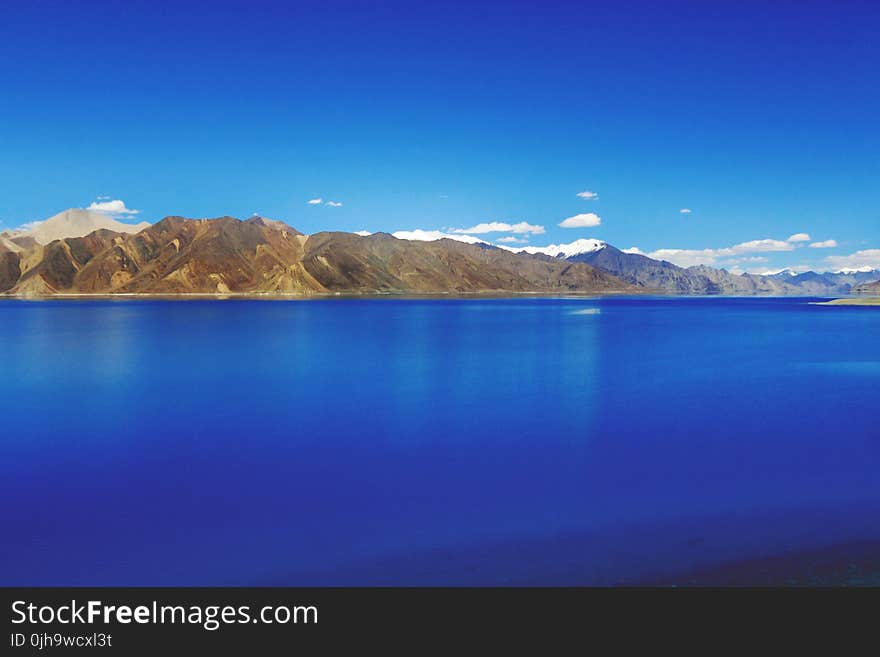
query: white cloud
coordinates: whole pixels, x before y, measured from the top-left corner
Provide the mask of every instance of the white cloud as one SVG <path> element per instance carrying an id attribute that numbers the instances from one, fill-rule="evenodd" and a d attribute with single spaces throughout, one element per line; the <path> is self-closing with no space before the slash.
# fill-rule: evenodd
<path id="1" fill-rule="evenodd" d="M 520 234 L 544 234 L 545 228 L 540 225 L 532 225 L 525 222 L 520 222 L 515 224 L 511 224 L 503 222 L 490 222 L 488 223 L 481 223 L 469 228 L 459 229 L 453 229 L 452 232 L 459 234 L 482 234 L 494 232 L 508 232 Z"/>
<path id="2" fill-rule="evenodd" d="M 678 211 L 682 214 L 691 214 L 693 211 L 689 208 L 682 208 Z"/>
<path id="3" fill-rule="evenodd" d="M 726 249 L 719 249 L 719 255 L 737 255 L 745 253 L 760 252 L 775 252 L 790 251 L 794 248 L 790 242 L 771 239 L 762 239 L 742 243 Z"/>
<path id="4" fill-rule="evenodd" d="M 783 273 L 787 273 L 792 276 L 810 271 L 811 271 L 811 266 L 803 264 L 801 265 L 791 266 L 786 268 L 773 270 L 759 269 L 749 272 L 761 276 L 774 276 Z"/>
<path id="5" fill-rule="evenodd" d="M 99 200 L 105 197 L 99 197 L 98 201 L 92 203 L 88 206 L 88 210 L 100 212 L 115 216 L 124 215 L 136 215 L 141 211 L 127 208 L 122 200 Z"/>
<path id="6" fill-rule="evenodd" d="M 408 231 L 397 231 L 391 234 L 394 238 L 405 240 L 424 241 L 434 241 L 442 239 L 449 239 L 474 244 L 478 243 L 487 244 L 489 243 L 477 237 L 469 235 L 444 233 L 436 230 L 431 230 L 416 229 Z"/>
<path id="7" fill-rule="evenodd" d="M 368 236 L 372 234 L 372 232 L 365 230 L 358 230 L 360 231 L 355 231 L 355 233 L 354 234 L 365 237 L 366 236 Z"/>
<path id="8" fill-rule="evenodd" d="M 830 239 L 824 241 L 814 242 L 809 245 L 810 248 L 820 249 L 831 248 L 835 248 L 839 245 L 834 239 Z"/>
<path id="9" fill-rule="evenodd" d="M 717 249 L 660 249 L 646 253 L 639 251 L 630 250 L 631 254 L 637 252 L 658 260 L 665 260 L 682 267 L 688 267 L 698 265 L 717 265 L 720 258 L 735 258 L 746 254 L 757 253 L 787 252 L 796 249 L 791 242 L 772 239 L 761 239 L 741 243 L 730 247 Z"/>
<path id="10" fill-rule="evenodd" d="M 627 249 L 623 249 L 622 252 L 625 253 L 629 254 L 646 255 L 642 250 L 637 247 L 634 246 Z"/>
<path id="11" fill-rule="evenodd" d="M 502 237 L 495 240 L 500 243 L 518 243 L 520 244 L 529 242 L 527 238 L 518 238 L 514 236 L 505 236 L 507 237 Z"/>
<path id="12" fill-rule="evenodd" d="M 870 249 L 861 251 L 845 256 L 827 256 L 824 261 L 836 271 L 869 271 L 875 269 L 880 269 L 880 249 Z"/>
<path id="13" fill-rule="evenodd" d="M 590 191 L 583 191 L 576 194 L 580 198 L 588 200 L 598 200 L 598 193 Z"/>
<path id="14" fill-rule="evenodd" d="M 697 250 L 681 249 L 659 249 L 645 254 L 649 257 L 658 260 L 664 260 L 682 267 L 688 267 L 698 265 L 710 265 L 715 264 L 718 256 L 716 251 L 712 249 Z"/>
<path id="15" fill-rule="evenodd" d="M 789 237 L 787 241 L 791 243 L 797 243 L 808 242 L 813 238 L 807 233 L 798 233 Z"/>
<path id="16" fill-rule="evenodd" d="M 568 218 L 559 223 L 559 226 L 565 228 L 576 228 L 595 227 L 601 225 L 601 219 L 596 213 L 581 213 Z"/>
<path id="17" fill-rule="evenodd" d="M 314 198 L 307 201 L 307 203 L 311 205 L 319 205 L 323 202 L 323 198 Z"/>
<path id="18" fill-rule="evenodd" d="M 340 207 L 344 204 L 341 202 L 332 201 L 328 201 L 327 200 L 326 205 L 332 207 Z"/>
<path id="19" fill-rule="evenodd" d="M 735 265 L 749 263 L 765 263 L 769 261 L 768 257 L 760 256 L 744 256 L 742 257 L 736 257 L 724 260 L 721 264 L 725 266 Z"/>

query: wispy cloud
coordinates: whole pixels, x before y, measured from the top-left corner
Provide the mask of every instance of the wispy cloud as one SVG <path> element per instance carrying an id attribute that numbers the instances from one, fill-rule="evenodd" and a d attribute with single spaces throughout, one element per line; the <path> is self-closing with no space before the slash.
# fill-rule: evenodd
<path id="1" fill-rule="evenodd" d="M 107 197 L 99 197 L 99 200 L 91 203 L 87 209 L 93 211 L 100 212 L 114 216 L 129 216 L 139 214 L 141 211 L 128 208 L 122 200 L 100 200 Z"/>
<path id="2" fill-rule="evenodd" d="M 559 226 L 565 228 L 576 228 L 595 227 L 601 225 L 601 219 L 596 213 L 581 213 L 568 218 L 559 223 Z"/>
<path id="3" fill-rule="evenodd" d="M 500 243 L 511 244 L 523 244 L 529 241 L 527 238 L 518 238 L 514 236 L 505 236 L 507 237 L 502 237 L 496 240 L 496 241 Z"/>
<path id="4" fill-rule="evenodd" d="M 598 193 L 591 191 L 586 190 L 576 194 L 576 196 L 586 200 L 598 200 Z"/>
<path id="5" fill-rule="evenodd" d="M 777 252 L 790 251 L 794 248 L 789 241 L 783 241 L 772 239 L 760 239 L 742 243 L 726 249 L 719 250 L 719 254 L 724 255 L 737 255 L 746 253 L 761 252 Z"/>
<path id="6" fill-rule="evenodd" d="M 799 243 L 808 242 L 813 238 L 807 233 L 798 233 L 789 237 L 787 241 L 791 243 Z"/>
<path id="7" fill-rule="evenodd" d="M 693 212 L 692 209 L 688 208 L 682 208 L 678 211 L 682 214 L 690 214 Z"/>
<path id="8" fill-rule="evenodd" d="M 646 255 L 654 259 L 665 260 L 679 266 L 686 267 L 698 265 L 717 265 L 720 259 L 734 258 L 748 254 L 759 253 L 790 252 L 796 249 L 795 245 L 788 240 L 760 239 L 745 242 L 724 248 L 714 249 L 678 249 L 668 248 L 660 249 L 650 252 L 644 252 L 633 246 L 628 252 Z"/>
<path id="9" fill-rule="evenodd" d="M 543 234 L 545 230 L 544 226 L 538 225 L 532 225 L 526 222 L 521 222 L 514 224 L 496 221 L 496 222 L 481 223 L 469 228 L 455 229 L 451 231 L 457 234 L 482 234 L 496 232 L 509 232 L 519 234 Z"/>
<path id="10" fill-rule="evenodd" d="M 836 271 L 855 270 L 869 271 L 875 269 L 880 269 L 880 249 L 869 249 L 859 251 L 849 255 L 841 256 L 827 256 L 824 261 Z"/>
<path id="11" fill-rule="evenodd" d="M 827 240 L 814 242 L 808 245 L 811 248 L 817 249 L 836 248 L 838 245 L 837 241 L 833 239 Z"/>
<path id="12" fill-rule="evenodd" d="M 769 270 L 765 268 L 754 268 L 746 272 L 762 276 L 774 276 L 783 273 L 787 273 L 791 275 L 794 275 L 811 271 L 811 267 L 808 265 L 803 264 L 786 267 L 781 269 Z M 732 270 L 734 274 L 738 272 Z"/>
<path id="13" fill-rule="evenodd" d="M 331 207 L 341 207 L 344 203 L 332 200 L 328 200 L 325 202 L 323 198 L 317 197 L 307 201 L 307 204 L 312 205 L 325 205 Z"/>
<path id="14" fill-rule="evenodd" d="M 471 235 L 452 233 L 445 233 L 441 231 L 433 230 L 414 229 L 407 231 L 397 231 L 391 234 L 394 238 L 405 240 L 424 241 L 434 241 L 442 239 L 449 239 L 469 243 L 478 243 L 489 244 L 486 241 Z"/>
<path id="15" fill-rule="evenodd" d="M 642 253 L 653 259 L 667 261 L 682 267 L 688 267 L 698 265 L 713 265 L 717 262 L 718 255 L 716 250 L 710 249 L 697 250 L 691 249 L 659 249 L 652 252 Z"/>
<path id="16" fill-rule="evenodd" d="M 733 265 L 751 263 L 765 263 L 769 261 L 768 257 L 762 256 L 745 256 L 741 257 L 736 257 L 730 258 L 725 260 L 723 264 L 726 265 Z"/>

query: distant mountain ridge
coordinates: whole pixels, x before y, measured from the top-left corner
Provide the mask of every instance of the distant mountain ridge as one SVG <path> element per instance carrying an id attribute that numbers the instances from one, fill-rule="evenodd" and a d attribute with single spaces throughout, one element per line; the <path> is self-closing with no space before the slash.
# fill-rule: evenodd
<path id="1" fill-rule="evenodd" d="M 592 248 L 585 252 L 564 256 L 567 261 L 586 263 L 612 274 L 638 287 L 672 294 L 729 295 L 795 295 L 812 296 L 845 295 L 852 293 L 857 286 L 880 277 L 880 271 L 824 273 L 808 272 L 798 274 L 786 272 L 770 275 L 748 274 L 734 274 L 725 270 L 701 265 L 685 268 L 669 262 L 656 260 L 642 254 L 625 252 L 603 242 L 601 248 Z"/>
<path id="2" fill-rule="evenodd" d="M 6 236 L 0 250 L 3 265 L 0 291 L 18 295 L 91 294 L 232 294 L 236 293 L 307 294 L 345 293 L 364 294 L 568 293 L 635 292 L 639 290 L 606 273 L 582 263 L 570 263 L 545 256 L 517 255 L 495 247 L 444 240 L 429 242 L 400 240 L 382 232 L 364 237 L 349 233 L 325 232 L 307 236 L 281 222 L 256 217 L 243 221 L 230 217 L 203 219 L 169 217 L 132 235 L 101 229 L 84 236 L 61 239 L 42 246 L 31 238 Z"/>

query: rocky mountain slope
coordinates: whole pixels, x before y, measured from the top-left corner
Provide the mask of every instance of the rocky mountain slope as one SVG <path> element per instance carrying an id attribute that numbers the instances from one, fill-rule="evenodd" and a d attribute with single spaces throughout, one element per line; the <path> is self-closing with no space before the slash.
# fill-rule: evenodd
<path id="1" fill-rule="evenodd" d="M 861 284 L 853 288 L 853 292 L 857 294 L 866 294 L 875 295 L 880 294 L 880 280 L 872 282 Z"/>
<path id="2" fill-rule="evenodd" d="M 0 256 L 5 264 L 0 291 L 21 295 L 141 293 L 150 294 L 212 293 L 410 293 L 414 294 L 507 292 L 548 293 L 632 292 L 637 290 L 613 276 L 585 264 L 562 261 L 542 255 L 518 255 L 494 247 L 443 240 L 428 242 L 400 240 L 381 232 L 365 237 L 347 233 L 319 233 L 309 237 L 282 223 L 256 217 L 243 222 L 231 217 L 195 220 L 169 216 L 133 235 L 101 229 L 84 236 L 60 239 L 43 246 L 30 239 L 29 246 L 21 246 L 22 238 L 5 238 Z"/>

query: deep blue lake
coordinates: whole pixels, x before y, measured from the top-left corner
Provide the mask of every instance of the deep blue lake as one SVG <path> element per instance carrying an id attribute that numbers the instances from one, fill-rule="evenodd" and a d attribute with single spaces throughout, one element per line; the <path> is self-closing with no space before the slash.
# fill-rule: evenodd
<path id="1" fill-rule="evenodd" d="M 0 301 L 0 585 L 610 584 L 651 581 L 734 561 L 880 539 L 880 308 L 815 306 L 802 299 L 677 298 L 533 299 L 486 300 L 341 299 L 298 301 Z"/>

